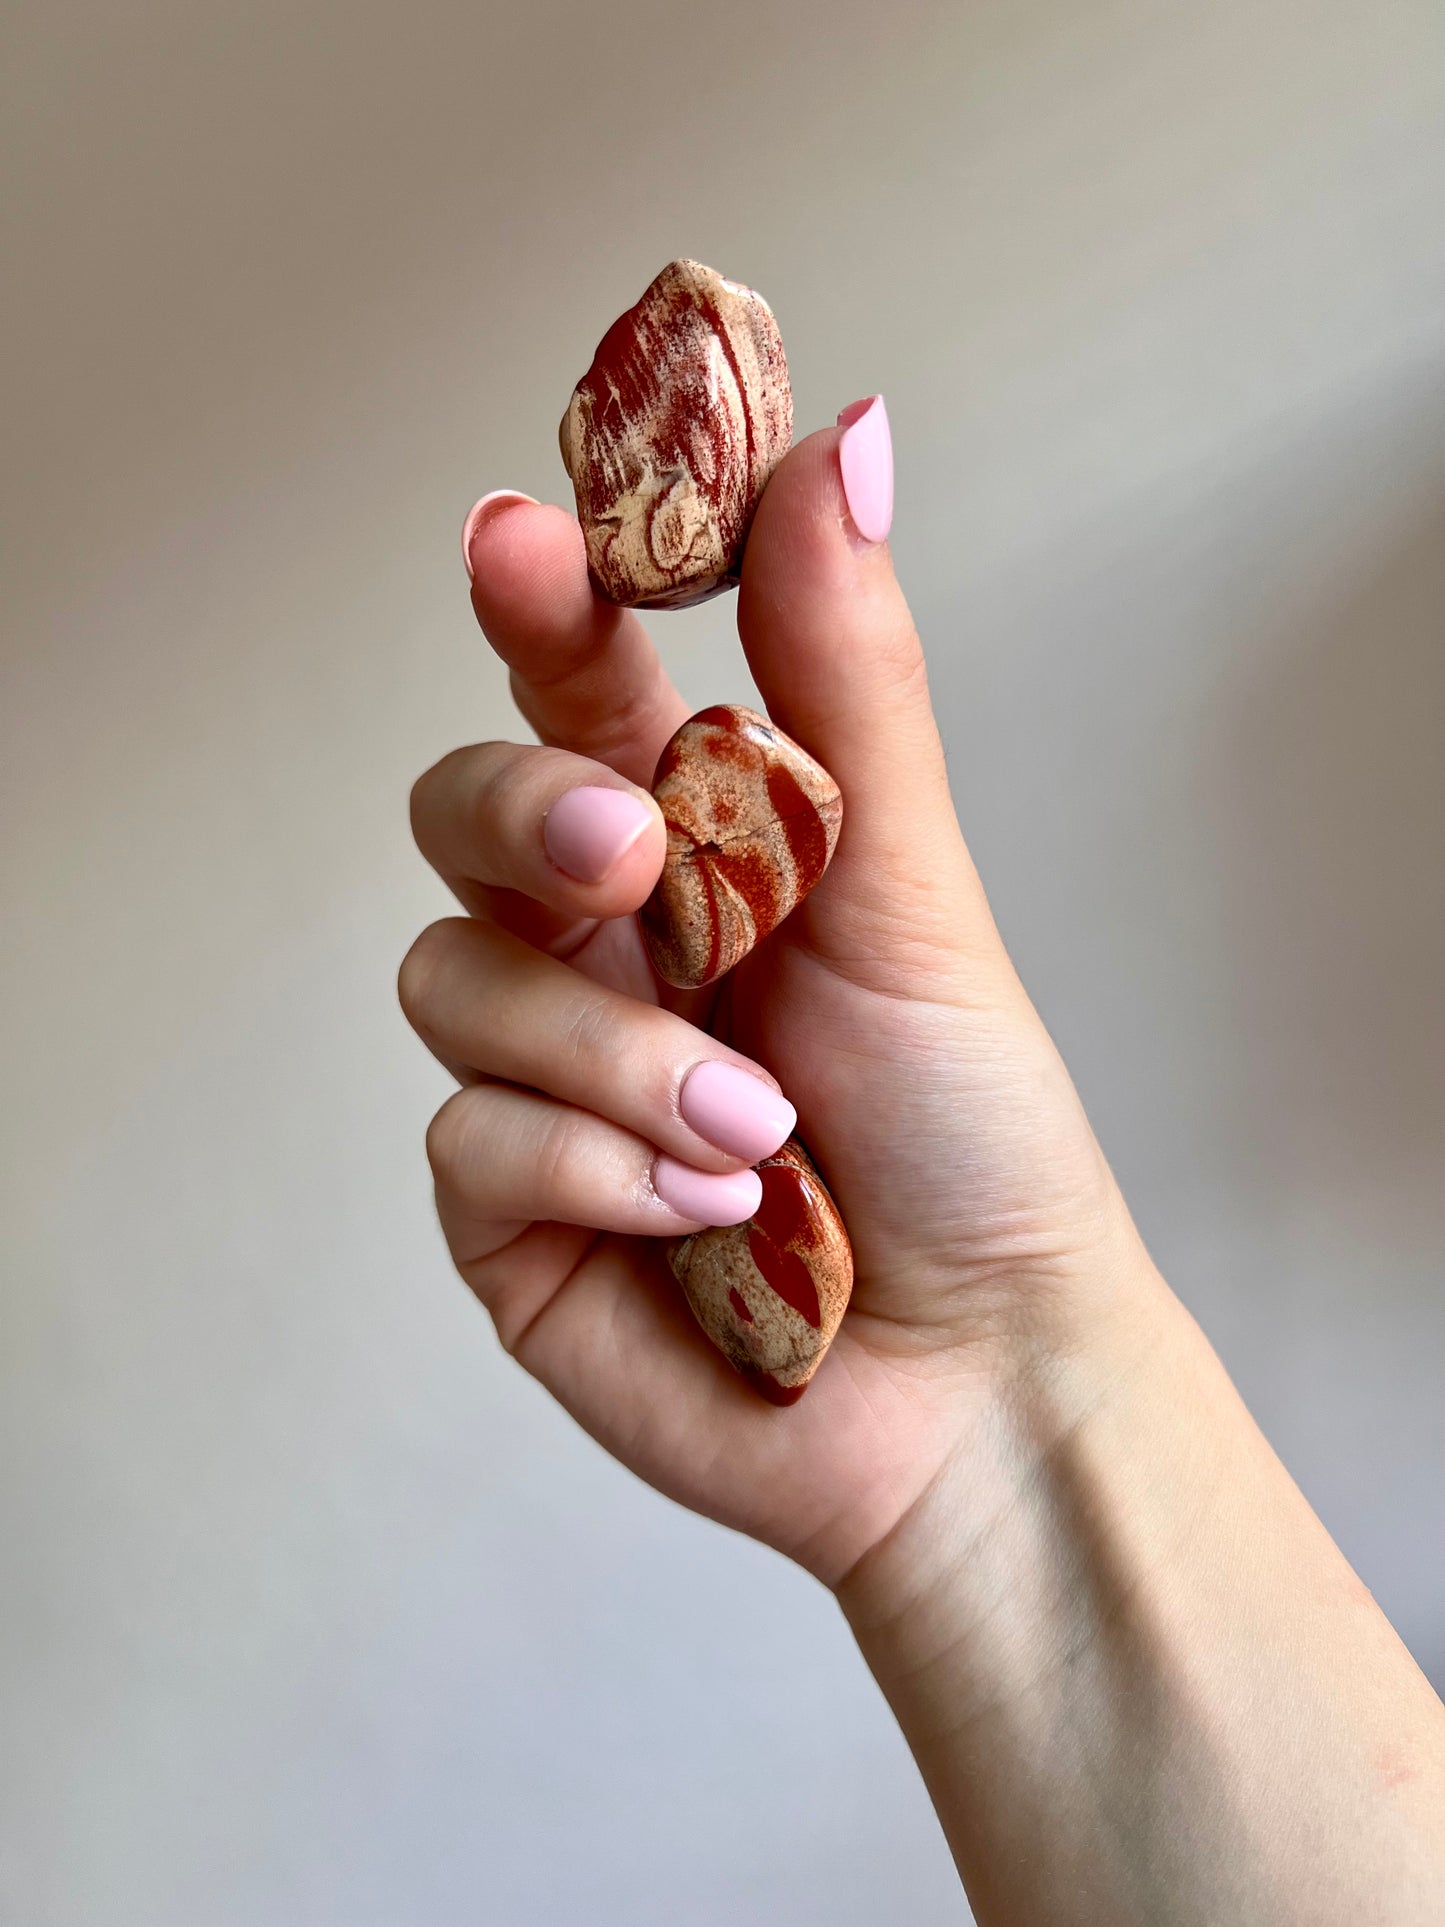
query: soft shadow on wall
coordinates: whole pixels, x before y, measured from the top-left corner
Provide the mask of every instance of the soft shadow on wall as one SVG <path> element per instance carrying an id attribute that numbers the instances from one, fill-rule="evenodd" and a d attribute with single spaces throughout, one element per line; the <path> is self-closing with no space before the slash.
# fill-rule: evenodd
<path id="1" fill-rule="evenodd" d="M 1274 1433 L 1320 1509 L 1438 1688 L 1445 1688 L 1445 1478 L 1445 1406 L 1437 1382 L 1445 1347 L 1445 1191 L 1445 620 L 1445 474 L 1411 504 L 1310 614 L 1261 650 L 1257 674 L 1236 689 L 1220 754 L 1221 955 L 1235 970 L 1222 1010 L 1243 1047 L 1228 1052 L 1231 1177 L 1275 1259 L 1263 1283 L 1272 1296 Z M 1327 1457 L 1328 1482 L 1308 1476 Z"/>
<path id="2" fill-rule="evenodd" d="M 1235 693 L 1229 732 L 1219 751 L 1221 816 L 1228 835 L 1221 939 L 1237 971 L 1235 1010 L 1252 1047 L 1235 1064 L 1237 1182 L 1247 1191 L 1277 1200 L 1320 1185 L 1378 1217 L 1380 1231 L 1408 1221 L 1438 1179 L 1445 1154 L 1441 1004 L 1445 970 L 1445 485 L 1445 481 L 1344 592 L 1323 598 L 1314 618 L 1261 653 L 1258 678 Z"/>
<path id="3" fill-rule="evenodd" d="M 962 565 L 949 592 L 919 605 L 961 818 L 1024 981 L 1059 1042 L 1154 1256 L 1216 1343 L 1260 1422 L 1433 1680 L 1444 1681 L 1445 1415 L 1436 1380 L 1445 1345 L 1441 984 L 1445 984 L 1445 413 L 1431 362 L 1372 372 L 1354 390 L 1222 439 L 1206 466 L 1102 482 L 1070 527 L 1041 535 L 1037 563 Z"/>

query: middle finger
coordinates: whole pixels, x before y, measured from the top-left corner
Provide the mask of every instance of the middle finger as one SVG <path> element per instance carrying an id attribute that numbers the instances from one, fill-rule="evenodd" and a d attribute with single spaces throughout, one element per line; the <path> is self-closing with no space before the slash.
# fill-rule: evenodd
<path id="1" fill-rule="evenodd" d="M 766 1071 L 670 1012 L 626 996 L 545 955 L 495 924 L 456 918 L 431 925 L 418 939 L 401 967 L 400 996 L 407 1018 L 441 1061 L 549 1094 L 618 1124 L 696 1168 L 722 1172 L 773 1154 L 792 1131 L 797 1115 Z"/>

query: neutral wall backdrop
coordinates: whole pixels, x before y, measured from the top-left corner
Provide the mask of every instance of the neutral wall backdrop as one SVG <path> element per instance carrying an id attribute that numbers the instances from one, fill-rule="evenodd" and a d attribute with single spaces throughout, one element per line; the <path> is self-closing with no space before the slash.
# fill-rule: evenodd
<path id="1" fill-rule="evenodd" d="M 481 4 L 21 0 L 4 24 L 3 833 L 3 1331 L 0 1366 L 0 1920 L 22 1927 L 913 1927 L 968 1918 L 920 1783 L 826 1593 L 770 1554 L 682 1514 L 610 1463 L 508 1361 L 448 1265 L 431 1213 L 422 1131 L 447 1088 L 394 1007 L 396 963 L 447 899 L 408 846 L 408 785 L 451 745 L 521 731 L 470 617 L 456 534 L 474 496 L 501 484 L 566 501 L 554 428 L 600 332 L 672 254 L 691 253 L 766 292 L 785 331 L 802 433 L 881 387 L 896 429 L 896 559 L 924 632 L 960 810 L 1007 939 L 1069 1061 L 1158 1261 L 1214 1337 L 1270 1436 L 1437 1684 L 1445 1684 L 1441 991 L 1445 981 L 1445 21 L 1436 0 L 1220 0 L 1206 9 L 1124 0 Z M 684 690 L 699 702 L 750 695 L 726 601 L 654 623 Z"/>

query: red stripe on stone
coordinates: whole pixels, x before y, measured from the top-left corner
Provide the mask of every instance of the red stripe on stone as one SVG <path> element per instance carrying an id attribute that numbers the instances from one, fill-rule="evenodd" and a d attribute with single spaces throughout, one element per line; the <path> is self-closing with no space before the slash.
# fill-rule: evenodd
<path id="1" fill-rule="evenodd" d="M 811 1250 L 817 1241 L 816 1215 L 805 1174 L 793 1166 L 769 1164 L 758 1170 L 763 1188 L 761 1204 L 749 1226 L 749 1253 L 758 1271 L 774 1292 L 816 1329 L 821 1327 L 821 1312 L 816 1285 L 809 1268 L 795 1247 Z"/>

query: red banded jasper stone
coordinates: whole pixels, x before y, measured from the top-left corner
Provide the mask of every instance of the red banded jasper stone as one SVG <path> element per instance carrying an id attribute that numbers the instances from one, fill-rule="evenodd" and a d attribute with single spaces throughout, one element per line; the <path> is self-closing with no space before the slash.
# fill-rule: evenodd
<path id="1" fill-rule="evenodd" d="M 642 930 L 654 968 L 670 985 L 693 988 L 712 982 L 732 969 L 787 916 L 818 882 L 832 857 L 842 820 L 842 795 L 827 771 L 767 719 L 744 707 L 720 704 L 700 712 L 683 725 L 665 747 L 657 767 L 653 791 L 667 824 L 667 853 L 660 880 L 641 913 Z"/>
<path id="2" fill-rule="evenodd" d="M 703 1330 L 734 1367 L 774 1404 L 790 1404 L 802 1395 L 839 1327 L 851 1293 L 853 1273 L 851 1248 L 841 1217 L 802 1145 L 791 1137 L 775 1155 L 756 1166 L 764 1188 L 758 1213 L 745 1224 L 702 1231 L 669 1246 L 669 1261 Z"/>
<path id="3" fill-rule="evenodd" d="M 591 575 L 600 593 L 615 603 L 641 607 L 683 607 L 735 587 L 752 514 L 773 469 L 792 442 L 792 402 L 782 341 L 771 311 L 761 296 L 695 261 L 679 258 L 663 269 L 635 305 L 610 327 L 571 400 L 559 434 L 563 461 L 573 482 Z"/>

